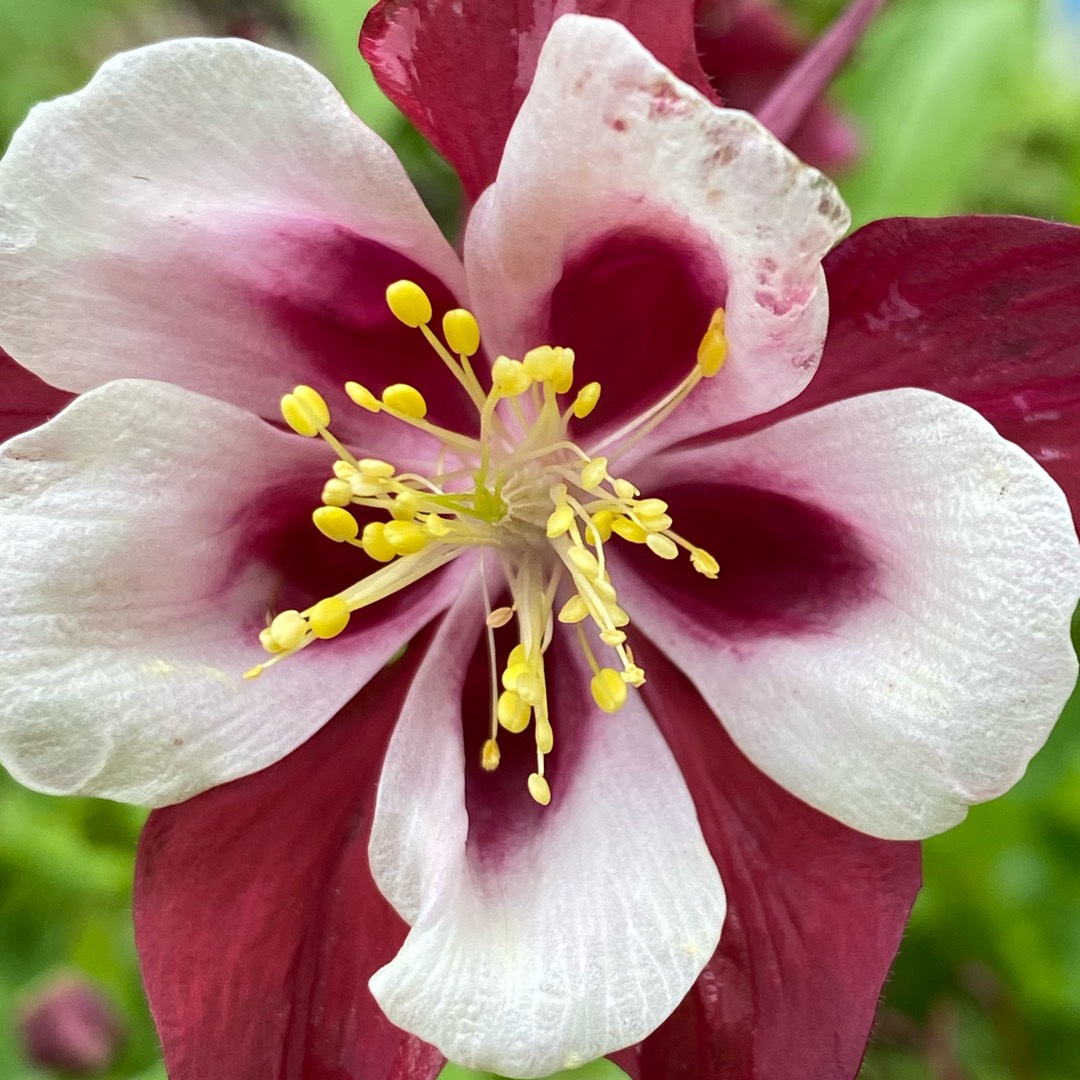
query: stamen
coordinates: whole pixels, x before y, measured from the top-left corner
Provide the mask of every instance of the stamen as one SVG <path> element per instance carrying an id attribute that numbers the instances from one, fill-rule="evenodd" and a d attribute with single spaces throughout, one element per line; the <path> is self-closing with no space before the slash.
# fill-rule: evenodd
<path id="1" fill-rule="evenodd" d="M 610 576 L 607 543 L 621 540 L 646 546 L 660 558 L 674 559 L 685 549 L 694 571 L 715 580 L 720 564 L 711 554 L 675 533 L 667 501 L 651 495 L 644 498 L 631 480 L 611 475 L 611 461 L 664 420 L 702 379 L 714 376 L 726 360 L 725 314 L 717 308 L 703 337 L 693 369 L 661 402 L 586 452 L 568 436 L 568 424 L 589 418 L 602 398 L 599 382 L 581 386 L 569 405 L 559 399 L 573 388 L 575 357 L 572 349 L 542 344 L 519 359 L 500 355 L 492 364 L 490 390 L 484 390 L 469 361 L 481 348 L 481 330 L 473 313 L 458 307 L 442 314 L 443 342 L 431 327 L 433 312 L 430 298 L 417 283 L 405 280 L 389 285 L 386 301 L 397 320 L 419 331 L 472 400 L 478 414 L 479 438 L 449 430 L 427 420 L 428 403 L 420 389 L 406 381 L 388 386 L 378 395 L 356 381 L 344 385 L 350 400 L 365 411 L 386 415 L 435 439 L 439 446 L 434 476 L 398 471 L 393 463 L 375 458 L 357 458 L 329 431 L 330 409 L 315 388 L 301 385 L 282 397 L 284 421 L 299 435 L 323 438 L 337 455 L 311 518 L 316 528 L 332 541 L 357 547 L 381 566 L 338 594 L 321 600 L 307 610 L 280 611 L 257 636 L 268 657 L 245 674 L 249 679 L 314 643 L 343 633 L 353 613 L 408 586 L 472 548 L 495 548 L 512 602 L 492 610 L 484 562 L 481 567 L 491 684 L 490 732 L 481 747 L 480 764 L 488 772 L 500 766 L 500 731 L 517 735 L 532 725 L 538 765 L 527 781 L 531 798 L 546 806 L 552 797 L 544 766 L 554 744 L 544 660 L 557 625 L 573 625 L 591 671 L 590 692 L 599 709 L 613 714 L 626 704 L 630 686 L 643 686 L 646 673 L 636 662 L 626 633 L 630 623 Z M 518 640 L 498 672 L 494 633 L 516 619 Z M 589 643 L 592 634 L 618 658 L 618 666 L 602 666 Z M 570 574 L 570 594 L 555 617 L 555 600 L 564 573 Z M 353 512 L 357 505 L 382 516 L 361 527 Z"/>

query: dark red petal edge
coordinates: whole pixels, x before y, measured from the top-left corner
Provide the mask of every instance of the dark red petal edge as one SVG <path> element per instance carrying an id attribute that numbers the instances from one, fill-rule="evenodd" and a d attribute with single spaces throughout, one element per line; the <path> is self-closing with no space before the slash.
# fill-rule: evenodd
<path id="1" fill-rule="evenodd" d="M 845 398 L 888 388 L 915 386 L 939 392 L 978 410 L 1001 434 L 1030 453 L 1062 487 L 1080 521 L 1080 227 L 1023 218 L 971 216 L 939 219 L 888 219 L 870 224 L 840 244 L 825 261 L 830 303 L 830 327 L 821 366 L 805 393 L 781 409 L 730 432 L 759 426 Z"/>
<path id="2" fill-rule="evenodd" d="M 65 407 L 74 395 L 50 386 L 18 364 L 0 349 L 0 443 L 41 424 Z"/>
<path id="3" fill-rule="evenodd" d="M 663 3 L 643 3 L 638 0 L 541 0 L 525 4 L 517 0 L 381 0 L 366 17 L 359 45 L 383 91 L 450 162 L 459 175 L 471 201 L 494 180 L 507 135 L 531 83 L 541 48 L 556 14 L 579 13 L 610 18 L 624 24 L 667 67 L 711 97 L 710 87 L 698 60 L 694 39 L 694 0 L 667 0 Z"/>
<path id="4" fill-rule="evenodd" d="M 211 790 L 187 802 L 152 813 L 143 834 L 137 858 L 134 915 L 143 976 L 161 1039 L 171 1080 L 433 1080 L 444 1060 L 433 1048 L 389 1024 L 366 988 L 369 976 L 395 954 L 408 929 L 373 885 L 368 865 L 367 847 L 376 786 L 387 740 L 427 640 L 414 642 L 403 660 L 380 673 L 356 699 L 297 751 L 264 771 Z"/>
<path id="5" fill-rule="evenodd" d="M 680 765 L 695 800 L 704 835 L 725 883 L 729 911 L 717 951 L 675 1013 L 648 1040 L 612 1057 L 637 1080 L 769 1080 L 794 1075 L 821 1080 L 852 1080 L 858 1072 L 880 993 L 921 880 L 919 845 L 878 840 L 856 832 L 800 802 L 761 773 L 736 749 L 724 729 L 681 673 L 644 642 L 640 654 L 649 676 L 643 692 Z"/>

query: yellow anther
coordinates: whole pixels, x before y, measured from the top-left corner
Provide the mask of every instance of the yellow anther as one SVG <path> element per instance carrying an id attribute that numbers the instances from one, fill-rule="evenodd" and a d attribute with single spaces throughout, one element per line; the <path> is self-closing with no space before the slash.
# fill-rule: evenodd
<path id="1" fill-rule="evenodd" d="M 501 726 L 513 733 L 518 733 L 525 730 L 528 725 L 531 709 L 514 690 L 506 690 L 499 697 L 496 709 L 497 718 Z"/>
<path id="2" fill-rule="evenodd" d="M 498 356 L 492 366 L 492 378 L 493 386 L 500 397 L 515 397 L 526 391 L 533 381 L 521 362 L 505 356 Z"/>
<path id="3" fill-rule="evenodd" d="M 308 613 L 308 621 L 312 632 L 317 638 L 326 639 L 336 637 L 346 628 L 350 617 L 350 611 L 345 601 L 336 596 L 323 599 L 313 606 Z"/>
<path id="4" fill-rule="evenodd" d="M 637 514 L 642 517 L 656 517 L 667 513 L 668 505 L 665 501 L 658 498 L 647 498 L 636 503 L 634 509 Z"/>
<path id="5" fill-rule="evenodd" d="M 497 741 L 493 738 L 489 738 L 483 743 L 481 754 L 481 765 L 484 770 L 490 772 L 498 768 L 501 757 Z"/>
<path id="6" fill-rule="evenodd" d="M 432 317 L 432 307 L 428 296 L 417 283 L 407 280 L 400 280 L 390 285 L 386 291 L 387 303 L 395 317 L 405 325 L 415 328 L 428 323 Z"/>
<path id="7" fill-rule="evenodd" d="M 725 335 L 725 310 L 719 307 L 714 313 L 709 326 L 698 348 L 697 363 L 702 374 L 707 378 L 715 376 L 726 360 L 727 352 L 727 341 Z"/>
<path id="8" fill-rule="evenodd" d="M 624 706 L 628 696 L 627 684 L 617 671 L 610 668 L 603 668 L 591 679 L 590 688 L 594 700 L 601 709 L 608 713 L 615 713 Z"/>
<path id="9" fill-rule="evenodd" d="M 452 309 L 444 315 L 442 324 L 445 338 L 452 352 L 462 356 L 471 357 L 478 351 L 480 344 L 480 328 L 474 315 L 466 309 Z"/>
<path id="10" fill-rule="evenodd" d="M 345 391 L 353 403 L 373 413 L 378 413 L 382 407 L 378 399 L 364 386 L 354 381 L 350 381 L 345 384 Z"/>
<path id="11" fill-rule="evenodd" d="M 436 514 L 432 513 L 427 515 L 424 523 L 427 530 L 430 535 L 437 538 L 441 538 L 447 536 L 451 532 L 448 522 L 443 518 Z"/>
<path id="12" fill-rule="evenodd" d="M 671 528 L 673 520 L 669 514 L 660 514 L 655 516 L 638 515 L 639 522 L 646 532 L 653 533 L 661 533 Z"/>
<path id="13" fill-rule="evenodd" d="M 506 667 L 502 675 L 502 684 L 506 690 L 515 690 L 518 678 L 523 675 L 528 671 L 528 666 L 524 659 L 515 661 L 512 657 L 508 662 Z"/>
<path id="14" fill-rule="evenodd" d="M 389 408 L 415 419 L 423 419 L 427 412 L 427 404 L 421 393 L 414 387 L 408 384 L 398 383 L 387 387 L 382 394 L 382 403 Z"/>
<path id="15" fill-rule="evenodd" d="M 564 503 L 559 506 L 549 515 L 546 525 L 546 537 L 553 539 L 563 535 L 567 532 L 574 520 L 574 510 L 570 505 Z"/>
<path id="16" fill-rule="evenodd" d="M 611 647 L 616 647 L 626 641 L 626 634 L 620 630 L 616 629 L 606 629 L 601 631 L 599 635 L 603 643 Z"/>
<path id="17" fill-rule="evenodd" d="M 572 564 L 588 578 L 593 579 L 599 577 L 600 571 L 598 561 L 591 551 L 581 546 L 569 548 L 568 557 Z"/>
<path id="18" fill-rule="evenodd" d="M 426 547 L 430 540 L 429 535 L 424 527 L 414 522 L 396 520 L 385 523 L 383 533 L 384 540 L 393 550 L 397 555 L 405 555 L 414 554 Z"/>
<path id="19" fill-rule="evenodd" d="M 579 390 L 572 407 L 573 415 L 579 419 L 584 419 L 594 410 L 599 400 L 601 392 L 601 383 L 593 381 L 587 384 Z"/>
<path id="20" fill-rule="evenodd" d="M 634 664 L 630 664 L 621 672 L 620 676 L 622 680 L 632 686 L 638 688 L 644 684 L 646 680 L 644 669 Z"/>
<path id="21" fill-rule="evenodd" d="M 308 437 L 314 437 L 318 435 L 319 429 L 317 419 L 295 393 L 283 395 L 280 404 L 281 414 L 290 428 L 298 434 Z"/>
<path id="22" fill-rule="evenodd" d="M 598 537 L 601 542 L 606 542 L 612 534 L 612 526 L 616 516 L 611 510 L 601 510 L 592 516 L 592 523 L 586 530 L 585 537 L 587 541 L 595 546 Z"/>
<path id="23" fill-rule="evenodd" d="M 327 481 L 324 485 L 321 497 L 323 504 L 329 507 L 345 507 L 351 504 L 353 494 L 352 489 L 348 481 L 336 477 Z"/>
<path id="24" fill-rule="evenodd" d="M 580 595 L 575 594 L 564 604 L 557 617 L 559 622 L 570 624 L 581 622 L 589 615 L 589 610 L 585 602 Z"/>
<path id="25" fill-rule="evenodd" d="M 631 500 L 636 498 L 640 495 L 640 491 L 629 481 L 623 478 L 618 478 L 613 481 L 614 489 L 620 498 L 626 500 Z"/>
<path id="26" fill-rule="evenodd" d="M 549 382 L 557 393 L 566 393 L 572 385 L 573 377 L 574 354 L 571 349 L 548 346 L 541 346 L 528 351 L 522 359 L 523 366 L 532 379 L 538 382 Z"/>
<path id="27" fill-rule="evenodd" d="M 299 400 L 304 408 L 308 410 L 312 417 L 320 427 L 327 427 L 330 422 L 330 411 L 322 395 L 308 385 L 299 385 L 293 388 L 293 396 Z"/>
<path id="28" fill-rule="evenodd" d="M 507 668 L 518 664 L 524 664 L 526 660 L 526 653 L 525 646 L 520 643 L 513 647 L 507 659 Z"/>
<path id="29" fill-rule="evenodd" d="M 283 651 L 281 647 L 273 640 L 269 626 L 262 629 L 259 633 L 259 639 L 260 643 L 265 650 L 270 653 L 277 653 Z"/>
<path id="30" fill-rule="evenodd" d="M 282 651 L 295 649 L 299 645 L 306 635 L 308 630 L 308 624 L 297 610 L 286 610 L 278 614 L 273 620 L 268 628 L 270 638 L 277 648 L 269 651 Z"/>
<path id="31" fill-rule="evenodd" d="M 410 489 L 406 489 L 398 492 L 390 509 L 393 518 L 398 521 L 410 521 L 414 520 L 419 510 L 422 500 L 420 494 Z"/>
<path id="32" fill-rule="evenodd" d="M 372 522 L 364 526 L 360 544 L 367 555 L 376 561 L 384 563 L 392 560 L 397 554 L 393 547 L 386 541 L 384 534 L 385 526 L 384 522 Z"/>
<path id="33" fill-rule="evenodd" d="M 646 539 L 647 546 L 653 553 L 666 560 L 674 560 L 678 555 L 678 546 L 668 537 L 659 533 L 649 533 Z"/>
<path id="34" fill-rule="evenodd" d="M 694 569 L 709 579 L 717 579 L 720 564 L 709 552 L 699 548 L 694 548 L 691 552 L 691 562 Z"/>
<path id="35" fill-rule="evenodd" d="M 534 707 L 540 705 L 544 699 L 544 684 L 540 674 L 536 669 L 529 667 L 514 679 L 513 688 L 523 701 Z"/>
<path id="36" fill-rule="evenodd" d="M 622 538 L 634 543 L 645 543 L 648 536 L 645 530 L 635 522 L 621 516 L 615 518 L 612 524 L 613 531 Z"/>
<path id="37" fill-rule="evenodd" d="M 340 459 L 333 462 L 332 470 L 336 478 L 345 480 L 349 480 L 357 475 L 357 467 L 348 461 Z"/>
<path id="38" fill-rule="evenodd" d="M 590 460 L 581 470 L 581 484 L 585 489 L 590 491 L 596 488 L 606 477 L 608 464 L 608 458 L 599 456 Z"/>
<path id="39" fill-rule="evenodd" d="M 608 603 L 607 610 L 608 616 L 615 627 L 620 627 L 628 625 L 630 621 L 629 615 L 613 601 Z"/>
<path id="40" fill-rule="evenodd" d="M 243 673 L 242 677 L 246 680 L 252 680 L 261 675 L 264 669 L 264 665 L 258 664 Z"/>
<path id="41" fill-rule="evenodd" d="M 360 474 L 366 477 L 381 479 L 390 479 L 395 475 L 396 469 L 391 463 L 379 459 L 369 458 L 360 458 L 356 467 Z"/>
<path id="42" fill-rule="evenodd" d="M 312 517 L 314 524 L 323 535 L 337 542 L 343 542 L 355 539 L 359 532 L 359 524 L 350 512 L 338 506 L 329 505 L 320 507 L 313 512 Z"/>
<path id="43" fill-rule="evenodd" d="M 602 578 L 597 578 L 591 582 L 593 589 L 601 599 L 605 601 L 609 604 L 613 604 L 616 599 L 616 591 L 611 583 L 609 578 L 606 575 Z"/>
<path id="44" fill-rule="evenodd" d="M 551 794 L 550 787 L 546 779 L 538 773 L 533 772 L 528 779 L 528 789 L 531 796 L 539 805 L 546 806 L 551 802 Z"/>
<path id="45" fill-rule="evenodd" d="M 536 747 L 541 754 L 548 754 L 552 751 L 554 742 L 553 730 L 549 721 L 541 716 L 537 716 L 536 722 L 535 737 Z"/>

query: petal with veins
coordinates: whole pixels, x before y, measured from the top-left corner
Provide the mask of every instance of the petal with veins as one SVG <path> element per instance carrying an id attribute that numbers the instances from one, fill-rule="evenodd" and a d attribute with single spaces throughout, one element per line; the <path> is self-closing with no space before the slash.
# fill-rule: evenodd
<path id="1" fill-rule="evenodd" d="M 529 766 L 519 770 L 508 758 L 489 779 L 517 796 L 483 804 L 483 793 L 465 790 L 463 741 L 474 759 L 487 724 L 486 696 L 466 694 L 464 716 L 459 703 L 482 615 L 473 590 L 448 615 L 415 679 L 387 753 L 372 832 L 371 859 L 376 882 L 413 929 L 396 958 L 372 978 L 371 989 L 390 1020 L 438 1046 L 452 1061 L 514 1077 L 535 1077 L 588 1061 L 647 1036 L 679 1002 L 715 949 L 724 914 L 723 891 L 680 773 L 653 721 L 636 698 L 616 718 L 600 713 L 586 693 L 588 675 L 574 656 L 563 653 L 549 666 L 554 680 L 552 803 L 547 808 L 533 804 L 524 785 Z"/>
<path id="2" fill-rule="evenodd" d="M 665 70 L 621 25 L 579 15 L 559 19 L 545 44 L 535 81 L 511 132 L 496 182 L 479 200 L 468 225 L 465 254 L 471 294 L 491 350 L 517 356 L 540 340 L 574 348 L 579 381 L 601 380 L 605 395 L 596 416 L 609 430 L 644 410 L 690 372 L 713 310 L 725 306 L 729 359 L 719 375 L 697 390 L 664 426 L 667 442 L 774 407 L 798 393 L 808 383 L 819 359 L 828 312 L 820 258 L 848 226 L 848 213 L 830 181 L 799 162 L 750 115 L 717 108 Z"/>
<path id="3" fill-rule="evenodd" d="M 412 274 L 446 296 L 462 294 L 460 263 L 426 212 L 392 151 L 354 116 L 328 81 L 297 58 L 237 40 L 178 40 L 122 54 L 105 64 L 84 91 L 34 108 L 0 164 L 0 291 L 5 297 L 0 342 L 18 361 L 52 383 L 79 392 L 113 378 L 142 377 L 172 381 L 275 418 L 280 393 L 299 382 L 324 382 L 330 368 L 338 381 L 364 378 L 365 356 L 380 353 L 394 328 L 381 296 L 394 278 Z M 418 346 L 400 359 L 427 355 Z"/>
<path id="4" fill-rule="evenodd" d="M 131 381 L 108 384 L 81 397 L 49 423 L 6 443 L 0 456 L 0 551 L 5 569 L 0 588 L 4 648 L 0 652 L 0 753 L 19 781 L 48 792 L 99 795 L 151 806 L 171 802 L 270 764 L 304 741 L 341 707 L 422 624 L 448 602 L 453 574 L 369 612 L 344 635 L 250 681 L 240 676 L 265 657 L 256 638 L 269 610 L 306 605 L 353 582 L 325 553 L 335 546 L 317 534 L 309 519 L 330 463 L 326 448 L 273 428 L 242 410 L 166 384 Z"/>
<path id="5" fill-rule="evenodd" d="M 791 792 L 855 828 L 891 839 L 919 838 L 960 822 L 968 805 L 997 796 L 1015 782 L 1049 731 L 1074 685 L 1077 669 L 1068 629 L 1080 589 L 1080 551 L 1065 498 L 1045 472 L 967 407 L 922 390 L 896 390 L 843 401 L 740 439 L 660 455 L 641 476 L 641 485 L 663 494 L 684 531 L 713 552 L 721 567 L 715 591 L 675 564 L 613 570 L 633 619 L 690 677 L 748 758 Z"/>

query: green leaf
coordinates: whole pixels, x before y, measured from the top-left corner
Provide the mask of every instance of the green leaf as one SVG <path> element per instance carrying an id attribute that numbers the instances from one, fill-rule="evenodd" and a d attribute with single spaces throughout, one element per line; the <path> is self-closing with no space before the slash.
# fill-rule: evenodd
<path id="1" fill-rule="evenodd" d="M 560 1071 L 545 1080 L 627 1080 L 627 1074 L 612 1062 L 604 1058 L 575 1069 Z M 504 1080 L 498 1074 L 474 1071 L 458 1065 L 448 1063 L 439 1075 L 438 1080 Z"/>

